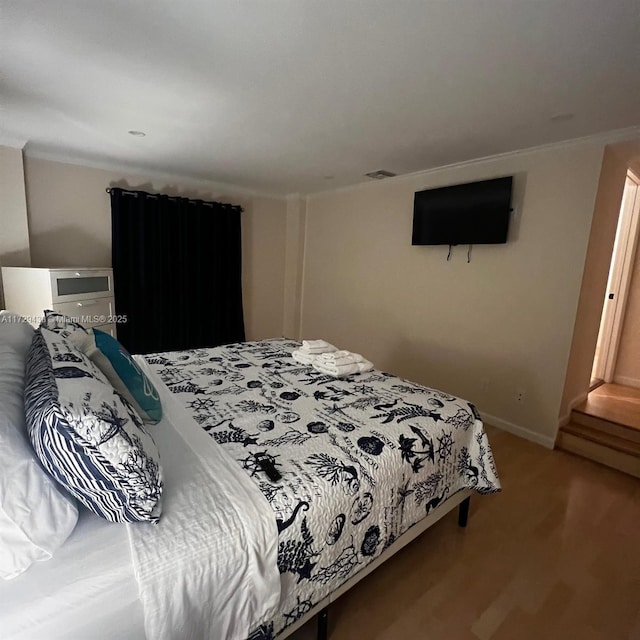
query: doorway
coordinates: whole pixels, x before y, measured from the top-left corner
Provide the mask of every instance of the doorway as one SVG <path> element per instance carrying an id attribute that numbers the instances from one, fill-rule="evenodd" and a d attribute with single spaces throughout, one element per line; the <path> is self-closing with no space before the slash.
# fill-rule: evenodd
<path id="1" fill-rule="evenodd" d="M 605 383 L 609 383 L 613 381 L 625 314 L 630 282 L 637 249 L 640 212 L 640 178 L 630 170 L 627 173 L 606 290 L 591 377 L 590 391 Z"/>

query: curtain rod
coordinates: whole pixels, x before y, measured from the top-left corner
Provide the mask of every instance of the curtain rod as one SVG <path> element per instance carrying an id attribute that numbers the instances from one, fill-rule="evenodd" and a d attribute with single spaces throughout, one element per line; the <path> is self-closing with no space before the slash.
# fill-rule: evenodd
<path id="1" fill-rule="evenodd" d="M 205 206 L 211 207 L 220 206 L 227 208 L 236 208 L 243 212 L 244 210 L 241 206 L 228 203 L 215 202 L 205 201 L 201 199 L 196 199 L 177 196 L 169 196 L 165 194 L 152 194 L 145 192 L 141 193 L 145 193 L 147 198 L 158 199 L 160 195 L 165 195 L 168 199 L 173 201 L 183 199 L 191 203 L 195 203 L 198 202 Z M 132 196 L 138 198 L 139 192 L 119 188 L 124 195 Z M 105 190 L 107 194 L 111 194 L 114 189 L 108 186 Z"/>

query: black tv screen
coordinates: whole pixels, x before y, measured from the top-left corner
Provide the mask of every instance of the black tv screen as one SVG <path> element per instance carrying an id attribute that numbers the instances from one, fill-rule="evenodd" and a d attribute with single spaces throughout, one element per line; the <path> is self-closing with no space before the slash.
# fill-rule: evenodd
<path id="1" fill-rule="evenodd" d="M 414 209 L 412 245 L 500 244 L 506 243 L 510 219 L 512 186 L 513 176 L 416 192 L 414 198 Z"/>

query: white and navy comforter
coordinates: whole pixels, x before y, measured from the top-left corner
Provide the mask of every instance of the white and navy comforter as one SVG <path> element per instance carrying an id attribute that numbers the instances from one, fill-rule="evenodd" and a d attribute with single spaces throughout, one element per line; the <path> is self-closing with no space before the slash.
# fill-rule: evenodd
<path id="1" fill-rule="evenodd" d="M 475 407 L 463 400 L 376 370 L 339 380 L 294 362 L 290 354 L 300 344 L 286 340 L 271 340 L 180 352 L 155 354 L 144 358 L 205 431 L 237 461 L 258 486 L 274 510 L 279 535 L 278 567 L 284 581 L 279 615 L 261 630 L 262 638 L 275 636 L 379 555 L 402 534 L 450 496 L 467 487 L 484 494 L 498 491 L 500 486 L 488 440 Z M 267 453 L 283 479 L 272 483 L 256 463 L 255 453 Z"/>

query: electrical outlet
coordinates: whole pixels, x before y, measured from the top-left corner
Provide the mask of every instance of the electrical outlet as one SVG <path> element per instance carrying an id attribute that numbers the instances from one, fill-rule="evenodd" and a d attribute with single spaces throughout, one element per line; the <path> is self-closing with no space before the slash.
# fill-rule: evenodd
<path id="1" fill-rule="evenodd" d="M 485 377 L 480 379 L 479 388 L 480 386 L 480 391 L 485 392 L 489 391 L 489 379 Z"/>
<path id="2" fill-rule="evenodd" d="M 526 397 L 526 393 L 524 389 L 517 389 L 515 398 L 517 403 L 521 404 L 524 403 Z"/>

